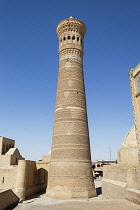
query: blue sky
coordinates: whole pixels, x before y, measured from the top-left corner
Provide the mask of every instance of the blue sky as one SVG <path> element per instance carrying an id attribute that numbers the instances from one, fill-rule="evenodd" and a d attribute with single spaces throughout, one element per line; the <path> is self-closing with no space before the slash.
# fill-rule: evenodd
<path id="1" fill-rule="evenodd" d="M 56 33 L 56 26 L 61 20 L 72 16 L 81 20 L 86 24 L 87 30 L 84 43 L 85 47 L 84 62 L 84 70 L 90 135 L 92 160 L 103 159 L 109 159 L 109 146 L 111 149 L 111 158 L 116 159 L 118 150 L 126 134 L 134 123 L 128 75 L 128 70 L 135 67 L 140 61 L 140 55 L 139 51 L 140 47 L 140 0 L 70 0 L 72 1 L 59 0 L 0 0 L 0 27 L 1 31 L 0 36 L 0 136 L 4 136 L 16 140 L 16 147 L 18 147 L 21 153 L 26 159 L 37 160 L 41 159 L 43 155 L 47 155 L 51 147 L 53 125 L 58 69 L 58 39 Z"/>

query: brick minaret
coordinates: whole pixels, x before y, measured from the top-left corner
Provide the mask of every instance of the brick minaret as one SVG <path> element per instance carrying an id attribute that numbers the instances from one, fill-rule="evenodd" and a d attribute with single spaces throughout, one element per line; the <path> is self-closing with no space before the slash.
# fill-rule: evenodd
<path id="1" fill-rule="evenodd" d="M 56 29 L 59 39 L 59 73 L 57 90 L 55 114 L 53 136 L 51 155 L 51 161 L 50 165 L 49 174 L 48 185 L 46 194 L 50 197 L 63 198 L 89 198 L 97 195 L 96 193 L 93 180 L 91 160 L 90 147 L 88 126 L 86 105 L 83 70 L 83 45 L 84 37 L 86 30 L 85 24 L 81 21 L 72 17 L 63 20 L 58 24 Z"/>

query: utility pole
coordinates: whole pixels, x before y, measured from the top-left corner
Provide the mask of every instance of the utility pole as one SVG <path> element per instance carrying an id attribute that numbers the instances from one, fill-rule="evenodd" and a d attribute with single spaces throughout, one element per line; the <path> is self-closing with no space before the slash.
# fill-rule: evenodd
<path id="1" fill-rule="evenodd" d="M 109 147 L 110 159 L 111 162 L 111 147 Z"/>

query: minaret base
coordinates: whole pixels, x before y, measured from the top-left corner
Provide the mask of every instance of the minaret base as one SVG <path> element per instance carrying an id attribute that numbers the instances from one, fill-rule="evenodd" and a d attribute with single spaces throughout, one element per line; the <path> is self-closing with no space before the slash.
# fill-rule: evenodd
<path id="1" fill-rule="evenodd" d="M 72 162 L 69 161 L 65 162 L 54 162 L 50 163 L 50 165 L 49 169 L 50 175 L 48 179 L 48 184 L 46 192 L 46 196 L 49 197 L 64 199 L 87 199 L 92 197 L 96 197 L 96 191 L 94 183 L 94 180 L 91 168 L 91 163 L 89 162 Z"/>
<path id="2" fill-rule="evenodd" d="M 81 189 L 77 190 L 73 191 L 75 190 L 66 189 L 65 187 L 60 187 L 56 188 L 56 187 L 54 188 L 50 188 L 52 189 L 47 188 L 46 196 L 49 197 L 63 199 L 86 199 L 98 196 L 96 194 L 96 190 L 95 188 L 92 190 L 88 191 L 80 190 Z"/>

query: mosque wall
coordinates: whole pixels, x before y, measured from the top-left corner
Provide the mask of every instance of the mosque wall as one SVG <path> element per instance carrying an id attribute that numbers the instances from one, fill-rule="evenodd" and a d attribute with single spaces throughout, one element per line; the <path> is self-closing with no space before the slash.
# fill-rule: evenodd
<path id="1" fill-rule="evenodd" d="M 135 124 L 127 134 L 123 142 L 119 151 L 118 152 L 118 164 L 115 166 L 106 166 L 103 168 L 104 176 L 102 182 L 102 188 L 103 198 L 106 199 L 108 198 L 113 199 L 126 199 L 138 204 L 140 204 L 140 149 L 140 64 L 138 64 L 134 69 L 130 69 L 129 71 L 129 75 L 131 90 L 133 109 Z"/>
<path id="2" fill-rule="evenodd" d="M 134 69 L 130 69 L 129 71 L 129 75 L 131 91 L 132 100 L 133 108 L 134 117 L 136 130 L 136 135 L 138 143 L 139 155 L 139 162 L 140 160 L 140 64 L 138 64 Z"/>
<path id="3" fill-rule="evenodd" d="M 136 136 L 135 126 L 133 126 L 127 134 L 121 146 L 121 147 L 118 151 L 118 163 L 121 164 L 129 164 L 127 163 L 134 165 L 138 164 L 138 142 Z"/>

